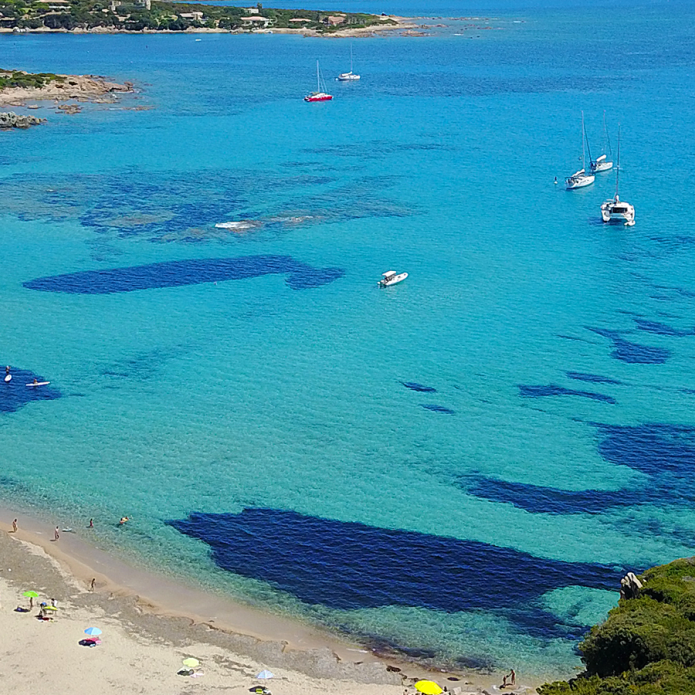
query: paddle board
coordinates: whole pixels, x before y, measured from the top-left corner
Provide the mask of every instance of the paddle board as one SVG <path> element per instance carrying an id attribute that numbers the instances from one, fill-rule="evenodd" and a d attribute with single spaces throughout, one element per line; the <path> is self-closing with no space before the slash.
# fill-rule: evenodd
<path id="1" fill-rule="evenodd" d="M 7 384 L 8 383 L 12 380 L 12 375 L 10 374 L 6 374 L 4 378 L 4 380 Z"/>
<path id="2" fill-rule="evenodd" d="M 43 381 L 45 382 L 29 383 L 25 385 L 28 387 L 35 387 L 44 386 L 50 384 L 50 381 Z"/>

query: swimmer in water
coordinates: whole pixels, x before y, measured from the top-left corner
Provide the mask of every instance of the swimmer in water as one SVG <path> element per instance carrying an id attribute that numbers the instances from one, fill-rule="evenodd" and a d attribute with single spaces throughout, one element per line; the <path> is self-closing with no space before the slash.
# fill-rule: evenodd
<path id="1" fill-rule="evenodd" d="M 123 525 L 130 519 L 126 516 L 122 517 L 121 518 L 119 522 L 119 525 Z"/>

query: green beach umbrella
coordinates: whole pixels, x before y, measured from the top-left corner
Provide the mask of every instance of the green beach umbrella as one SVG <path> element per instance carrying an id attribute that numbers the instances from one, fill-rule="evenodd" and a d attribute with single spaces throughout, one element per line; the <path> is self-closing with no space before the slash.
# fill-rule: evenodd
<path id="1" fill-rule="evenodd" d="M 25 591 L 23 594 L 24 597 L 33 598 L 37 598 L 39 595 L 36 591 L 30 590 L 29 591 Z"/>
<path id="2" fill-rule="evenodd" d="M 183 665 L 187 667 L 194 668 L 198 666 L 200 662 L 197 659 L 193 658 L 187 658 L 182 661 Z"/>

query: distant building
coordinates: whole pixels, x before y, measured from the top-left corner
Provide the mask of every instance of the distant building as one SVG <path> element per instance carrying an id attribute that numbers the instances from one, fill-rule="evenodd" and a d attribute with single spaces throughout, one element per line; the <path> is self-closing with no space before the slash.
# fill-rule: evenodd
<path id="1" fill-rule="evenodd" d="M 204 12 L 195 11 L 188 13 L 180 13 L 179 16 L 184 19 L 189 19 L 193 21 L 202 21 L 204 16 Z"/>
<path id="2" fill-rule="evenodd" d="M 260 12 L 258 8 L 245 8 L 247 13 L 251 15 L 256 15 L 260 14 Z"/>
<path id="3" fill-rule="evenodd" d="M 344 23 L 346 19 L 346 15 L 329 15 L 324 21 L 330 25 L 335 26 Z"/>
<path id="4" fill-rule="evenodd" d="M 242 17 L 242 22 L 249 26 L 256 26 L 264 28 L 268 26 L 271 20 L 268 18 L 260 16 L 251 16 L 247 17 Z"/>
<path id="5" fill-rule="evenodd" d="M 136 7 L 140 7 L 145 9 L 149 11 L 150 9 L 151 11 L 151 0 L 134 0 L 134 4 Z"/>

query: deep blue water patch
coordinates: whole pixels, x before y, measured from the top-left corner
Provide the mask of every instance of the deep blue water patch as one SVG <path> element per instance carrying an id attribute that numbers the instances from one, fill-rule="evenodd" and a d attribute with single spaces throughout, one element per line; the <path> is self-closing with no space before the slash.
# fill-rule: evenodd
<path id="1" fill-rule="evenodd" d="M 445 414 L 454 415 L 455 411 L 446 407 L 435 404 L 420 404 L 422 408 L 435 412 Z"/>
<path id="2" fill-rule="evenodd" d="M 682 492 L 692 494 L 694 486 L 693 477 L 695 473 L 695 427 L 666 424 L 644 424 L 633 426 L 627 426 L 596 424 L 602 438 L 599 444 L 599 452 L 606 460 L 620 465 L 624 465 L 652 476 L 655 480 L 672 479 L 672 474 L 678 474 L 682 481 L 672 489 L 673 500 Z"/>
<path id="3" fill-rule="evenodd" d="M 633 489 L 607 490 L 587 490 L 571 491 L 529 484 L 507 481 L 482 476 L 464 479 L 462 487 L 469 493 L 477 497 L 497 502 L 508 503 L 532 513 L 541 513 L 558 515 L 581 514 L 600 514 L 613 507 L 627 506 L 660 500 L 662 493 L 650 486 Z"/>
<path id="4" fill-rule="evenodd" d="M 621 333 L 613 330 L 586 327 L 591 331 L 611 340 L 613 344 L 614 350 L 611 356 L 616 359 L 629 363 L 638 364 L 661 364 L 665 363 L 671 354 L 668 349 L 638 344 L 630 342 L 621 337 Z"/>
<path id="5" fill-rule="evenodd" d="M 476 610 L 499 611 L 527 631 L 534 630 L 536 634 L 557 635 L 557 617 L 538 609 L 536 601 L 543 593 L 565 586 L 576 585 L 611 590 L 619 586 L 622 569 L 593 563 L 576 563 L 545 559 L 512 549 L 473 541 L 301 515 L 293 511 L 261 508 L 247 509 L 238 514 L 220 514 L 192 513 L 188 519 L 166 522 L 178 531 L 209 544 L 214 562 L 221 568 L 246 577 L 263 580 L 307 603 L 348 610 L 394 605 L 420 607 L 432 610 L 451 612 Z"/>
<path id="6" fill-rule="evenodd" d="M 621 385 L 622 382 L 609 377 L 585 373 L 573 372 L 566 372 L 566 376 L 571 379 L 587 382 L 608 384 L 615 385 Z"/>
<path id="7" fill-rule="evenodd" d="M 677 329 L 664 323 L 650 321 L 643 319 L 635 318 L 634 320 L 640 330 L 658 335 L 674 337 L 685 337 L 695 335 L 695 328 L 684 330 Z"/>
<path id="8" fill-rule="evenodd" d="M 423 392 L 432 393 L 436 392 L 435 388 L 427 386 L 414 382 L 401 382 L 403 386 L 411 390 L 419 392 Z"/>
<path id="9" fill-rule="evenodd" d="M 132 267 L 87 271 L 35 279 L 24 283 L 25 288 L 43 291 L 85 294 L 107 294 L 157 288 L 167 288 L 230 280 L 247 279 L 269 274 L 289 274 L 286 283 L 293 289 L 305 289 L 317 287 L 331 282 L 343 276 L 344 270 L 337 268 L 317 269 L 299 262 L 288 256 L 269 256 L 245 256 L 230 258 L 196 259 L 164 262 Z"/>
<path id="10" fill-rule="evenodd" d="M 4 368 L 0 372 L 0 413 L 8 413 L 15 412 L 28 403 L 34 401 L 51 400 L 58 399 L 61 395 L 60 391 L 52 386 L 27 387 L 26 384 L 32 383 L 35 379 L 40 382 L 48 380 L 46 378 L 29 370 L 17 369 L 11 369 L 12 379 L 9 383 L 4 382 L 5 373 Z"/>
<path id="11" fill-rule="evenodd" d="M 569 389 L 553 384 L 548 385 L 518 385 L 520 396 L 529 398 L 533 398 L 555 396 L 576 396 L 608 403 L 613 404 L 618 402 L 612 397 L 607 395 L 594 392 L 584 391 Z"/>

